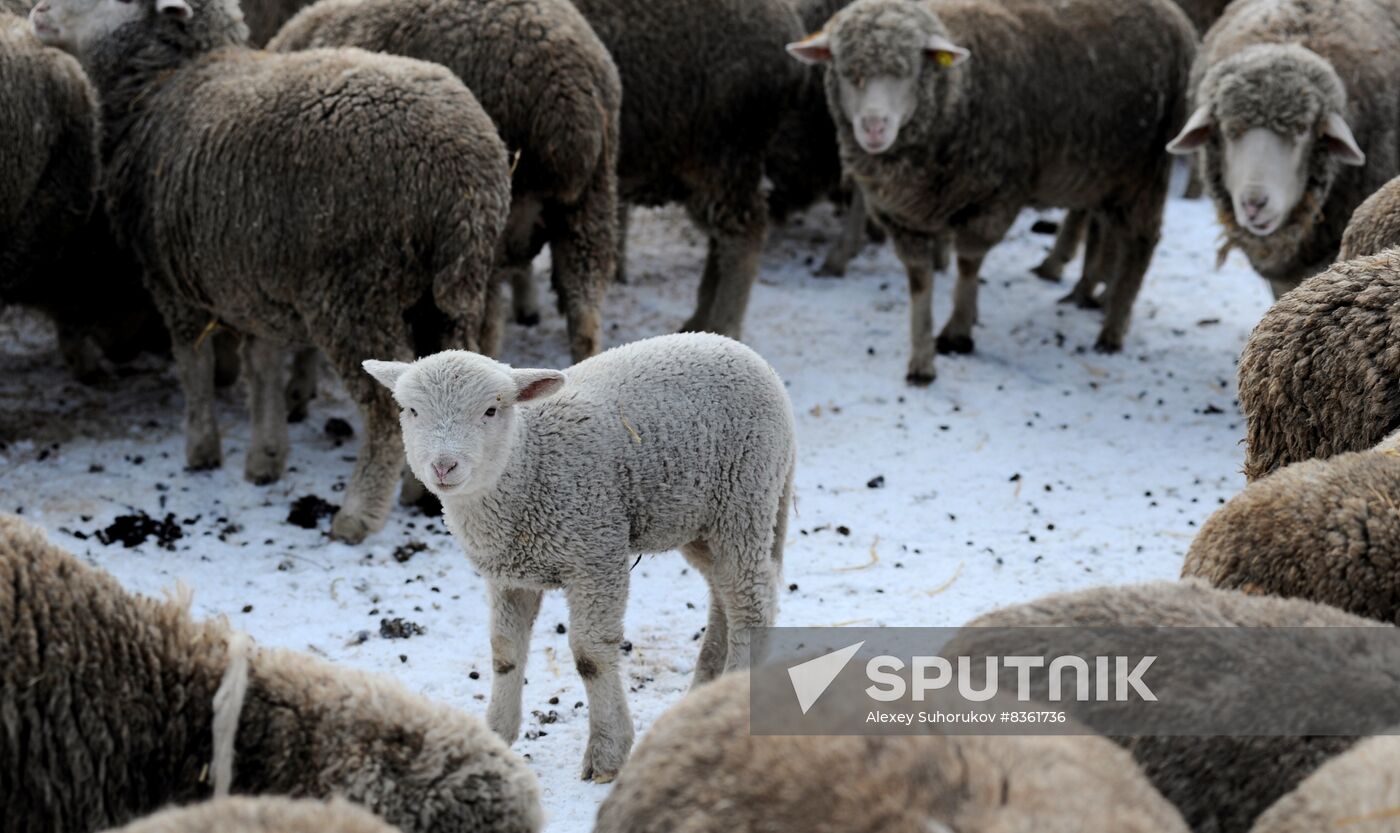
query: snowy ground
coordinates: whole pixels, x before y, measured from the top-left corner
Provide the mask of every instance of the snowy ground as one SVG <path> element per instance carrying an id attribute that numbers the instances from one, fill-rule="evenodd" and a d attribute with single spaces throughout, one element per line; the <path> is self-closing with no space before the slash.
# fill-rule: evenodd
<path id="1" fill-rule="evenodd" d="M 1029 213 L 986 261 L 976 355 L 939 358 L 939 380 L 929 389 L 906 388 L 907 296 L 902 272 L 889 249 L 867 248 L 843 281 L 809 275 L 836 223 L 824 210 L 772 235 L 748 316 L 747 339 L 787 379 L 799 422 L 798 512 L 790 527 L 780 625 L 956 625 L 983 611 L 1053 591 L 1175 576 L 1193 532 L 1215 507 L 1242 487 L 1242 421 L 1235 403 L 1235 362 L 1250 330 L 1270 302 L 1266 286 L 1237 255 L 1215 271 L 1216 228 L 1207 202 L 1172 201 L 1164 237 L 1137 306 L 1125 353 L 1109 358 L 1092 353 L 1100 316 L 1054 303 L 1066 291 L 1029 275 L 1053 239 L 1032 233 Z M 293 428 L 291 471 L 276 485 L 256 488 L 240 476 L 248 428 L 239 395 L 224 393 L 225 467 L 211 474 L 183 472 L 178 390 L 172 372 L 154 362 L 94 391 L 67 379 L 46 328 L 12 311 L 0 319 L 0 511 L 16 511 L 48 528 L 57 542 L 114 574 L 131 590 L 152 594 L 181 580 L 195 589 L 197 614 L 224 614 L 263 643 L 310 651 L 335 661 L 391 674 L 429 696 L 484 715 L 491 674 L 483 584 L 436 518 L 401 509 L 384 531 L 357 548 L 330 542 L 325 519 L 312 531 L 286 523 L 292 502 L 309 494 L 337 503 L 357 442 L 335 440 L 323 430 L 330 417 L 359 423 L 353 407 L 334 391 L 315 402 L 311 419 Z M 587 831 L 607 788 L 577 780 L 586 731 L 583 690 L 569 660 L 562 597 L 547 597 L 529 660 L 525 735 L 514 747 L 531 760 L 544 786 L 551 832 Z M 646 558 L 634 571 L 628 619 L 630 702 L 639 735 L 686 690 L 706 612 L 706 589 L 680 556 Z M 640 212 L 633 224 L 629 285 L 613 289 L 605 311 L 610 345 L 674 329 L 691 309 L 704 243 L 677 212 Z M 174 516 L 184 535 L 166 551 L 154 539 L 134 548 L 101 544 L 92 534 L 132 511 Z M 505 361 L 561 367 L 567 360 L 562 322 L 550 314 L 533 332 L 511 327 Z M 380 621 L 402 617 L 427 630 L 406 640 L 381 637 Z M 939 276 L 938 318 L 946 318 L 952 280 Z"/>

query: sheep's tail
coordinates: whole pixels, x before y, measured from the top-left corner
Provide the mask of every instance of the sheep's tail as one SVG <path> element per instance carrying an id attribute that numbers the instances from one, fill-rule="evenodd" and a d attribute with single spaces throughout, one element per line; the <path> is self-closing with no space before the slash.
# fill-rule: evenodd
<path id="1" fill-rule="evenodd" d="M 249 685 L 249 656 L 251 649 L 251 640 L 246 634 L 234 633 L 229 637 L 227 650 L 228 664 L 213 700 L 213 754 L 210 768 L 215 798 L 229 796 L 232 784 L 236 732 Z"/>

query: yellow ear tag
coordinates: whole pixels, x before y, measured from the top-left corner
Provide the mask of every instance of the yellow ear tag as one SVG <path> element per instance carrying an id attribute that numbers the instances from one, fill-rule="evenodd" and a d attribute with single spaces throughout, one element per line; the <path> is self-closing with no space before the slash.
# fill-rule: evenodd
<path id="1" fill-rule="evenodd" d="M 936 53 L 935 59 L 937 64 L 943 68 L 949 68 L 955 63 L 955 57 L 952 53 L 945 51 L 940 51 Z"/>

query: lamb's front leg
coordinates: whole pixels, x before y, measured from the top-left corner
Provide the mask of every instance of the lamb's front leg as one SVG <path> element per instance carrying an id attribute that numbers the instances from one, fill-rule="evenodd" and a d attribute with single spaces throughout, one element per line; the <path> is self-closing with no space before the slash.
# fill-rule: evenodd
<path id="1" fill-rule="evenodd" d="M 492 694 L 487 714 L 488 726 L 509 744 L 517 738 L 521 725 L 522 689 L 532 627 L 539 612 L 542 592 L 534 589 L 510 587 L 492 584 L 490 590 L 491 620 L 491 646 L 493 666 Z"/>
<path id="2" fill-rule="evenodd" d="M 570 621 L 570 644 L 576 667 L 584 683 L 589 707 L 589 736 L 581 772 L 582 779 L 605 783 L 611 781 L 625 762 L 633 742 L 634 732 L 620 675 L 620 651 L 627 594 L 627 574 L 624 567 L 618 575 L 611 574 L 571 585 L 567 590 Z"/>

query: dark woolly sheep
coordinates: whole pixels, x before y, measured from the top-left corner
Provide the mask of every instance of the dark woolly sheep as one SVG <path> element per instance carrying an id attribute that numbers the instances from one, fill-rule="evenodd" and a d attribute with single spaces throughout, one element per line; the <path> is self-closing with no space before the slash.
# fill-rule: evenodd
<path id="1" fill-rule="evenodd" d="M 1247 487 L 1208 520 L 1190 547 L 1181 575 L 1201 577 L 1217 587 L 1318 601 L 1358 615 L 1400 624 L 1400 512 L 1395 504 L 1400 491 L 1400 436 L 1393 435 L 1375 449 L 1338 455 L 1326 460 L 1305 460 L 1281 469 Z"/>
<path id="2" fill-rule="evenodd" d="M 1244 474 L 1251 481 L 1285 466 L 1304 460 L 1371 448 L 1400 426 L 1400 345 L 1393 334 L 1400 330 L 1400 251 L 1388 250 L 1375 255 L 1342 262 L 1309 279 L 1274 304 L 1253 331 L 1241 357 L 1238 375 L 1239 400 L 1247 422 Z"/>
<path id="3" fill-rule="evenodd" d="M 1123 643 L 1085 630 L 1069 631 L 1061 628 L 1190 628 L 1191 650 L 1161 650 L 1152 668 L 1164 703 L 1212 716 L 1228 705 L 1238 708 L 1224 674 L 1242 678 L 1267 672 L 1240 667 L 1208 669 L 1211 681 L 1202 681 L 1200 656 L 1211 656 L 1211 633 L 1230 657 L 1239 658 L 1240 628 L 1375 628 L 1393 632 L 1391 627 L 1313 602 L 1251 595 L 1213 588 L 1197 579 L 1101 588 L 1055 595 L 999 610 L 973 620 L 946 649 L 944 654 L 979 656 L 1036 655 L 1104 656 Z M 1353 745 L 1355 737 L 1238 735 L 1195 736 L 1151 735 L 1114 738 L 1132 753 L 1156 787 L 1179 808 L 1196 833 L 1246 833 L 1257 816 L 1329 758 Z M 1391 703 L 1397 689 L 1392 670 L 1400 659 L 1395 640 L 1379 633 L 1372 650 L 1336 651 L 1319 657 L 1315 641 L 1277 639 L 1256 659 L 1263 667 L 1295 669 L 1300 678 L 1346 680 L 1349 703 L 1336 704 L 1350 715 L 1356 702 Z M 1116 707 L 1112 700 L 1099 704 L 1091 702 L 1068 703 L 1072 717 L 1099 730 L 1096 714 L 1111 715 Z M 1252 706 L 1277 717 L 1291 706 L 1277 699 Z M 1317 703 L 1299 704 L 1298 722 L 1320 718 Z"/>
<path id="4" fill-rule="evenodd" d="M 42 0 L 32 15 L 39 37 L 80 56 L 104 103 L 105 198 L 119 241 L 133 249 L 169 329 L 186 402 L 186 464 L 196 469 L 220 465 L 221 451 L 212 398 L 214 350 L 207 336 L 217 321 L 240 334 L 254 428 L 244 472 L 255 483 L 276 481 L 285 467 L 288 442 L 282 359 L 288 346 L 315 346 L 326 354 L 365 417 L 365 440 L 331 535 L 353 544 L 384 525 L 403 460 L 392 398 L 357 371 L 364 355 L 410 355 L 440 346 L 411 338 L 447 322 L 447 343 L 478 350 L 486 337 L 495 249 L 509 209 L 507 154 L 489 118 L 460 80 L 439 65 L 354 50 L 316 50 L 282 56 L 243 48 L 245 29 L 233 0 L 136 0 L 127 4 L 92 0 Z M 408 319 L 432 322 L 414 333 Z"/>
<path id="5" fill-rule="evenodd" d="M 1120 351 L 1132 307 L 1158 238 L 1172 163 L 1162 148 L 1185 119 L 1185 97 L 1196 40 L 1188 19 L 1170 0 L 1074 0 L 1051 8 L 1038 0 L 994 0 L 972 3 L 959 0 L 859 0 L 838 13 L 825 32 L 789 47 L 802 61 L 834 63 L 827 75 L 828 105 L 838 129 L 843 164 L 863 190 L 869 208 L 891 234 L 910 281 L 912 354 L 907 379 L 917 385 L 934 380 L 934 352 L 971 352 L 981 261 L 1027 204 L 1088 210 L 1106 239 L 1087 269 L 1110 286 L 1107 318 L 1096 345 L 1102 351 Z M 937 234 L 952 230 L 960 269 L 952 316 L 936 342 L 932 331 L 932 255 Z M 1144 116 L 1125 123 L 1123 111 Z M 1047 75 L 1063 82 L 1045 85 Z M 1080 93 L 1093 85 L 1093 97 Z M 1065 50 L 1068 41 L 1083 47 Z"/>
<path id="6" fill-rule="evenodd" d="M 1129 755 L 1105 739 L 1088 734 L 1072 736 L 762 736 L 749 734 L 751 674 L 740 671 L 700 687 L 658 719 L 642 741 L 599 810 L 595 833 L 635 833 L 761 831 L 768 833 L 1070 833 L 1186 833 L 1180 814 L 1153 789 Z M 775 678 L 753 685 L 753 692 L 791 690 L 783 671 L 769 666 L 753 673 Z"/>
<path id="7" fill-rule="evenodd" d="M 787 0 L 574 0 L 609 50 L 621 75 L 624 93 L 618 178 L 621 203 L 633 205 L 683 204 L 693 221 L 710 239 L 696 310 L 681 328 L 739 337 L 766 230 L 768 207 L 762 191 L 764 164 L 781 119 L 798 100 L 806 76 L 782 54 L 784 44 L 800 35 L 800 23 Z M 620 227 L 619 275 L 625 267 L 625 222 Z"/>
<path id="8" fill-rule="evenodd" d="M 236 797 L 218 799 L 181 808 L 168 809 L 108 833 L 400 833 L 397 830 L 367 811 L 341 799 L 333 799 L 327 802 L 277 797 Z"/>
<path id="9" fill-rule="evenodd" d="M 253 650 L 222 621 L 197 622 L 188 614 L 188 600 L 163 602 L 128 594 L 110 577 L 47 542 L 42 532 L 12 516 L 0 516 L 0 800 L 5 809 L 0 828 L 6 831 L 92 831 L 126 823 L 170 803 L 184 803 L 210 796 L 211 780 L 238 793 L 347 798 L 369 808 L 408 833 L 539 830 L 538 785 L 529 769 L 481 721 L 412 694 L 388 678 L 337 668 L 309 656 L 283 650 Z"/>
<path id="10" fill-rule="evenodd" d="M 1241 249 L 1278 298 L 1335 260 L 1349 216 L 1363 200 L 1400 172 L 1400 99 L 1393 94 L 1393 79 L 1400 76 L 1400 24 L 1385 0 L 1235 0 L 1206 36 L 1193 76 L 1195 113 L 1171 146 L 1173 153 L 1192 154 L 1199 150 L 1204 185 L 1217 206 L 1228 248 Z"/>
<path id="11" fill-rule="evenodd" d="M 1352 215 L 1342 238 L 1339 260 L 1350 260 L 1378 253 L 1385 249 L 1400 246 L 1400 176 L 1384 185 L 1361 204 Z"/>
<path id="12" fill-rule="evenodd" d="M 528 324 L 538 320 L 530 263 L 545 242 L 550 243 L 555 287 L 568 320 L 572 358 L 576 363 L 599 352 L 601 342 L 599 304 L 616 268 L 616 173 L 621 85 L 614 62 L 585 19 L 567 0 L 483 0 L 471 3 L 442 0 L 322 0 L 288 21 L 267 48 L 285 52 L 318 47 L 356 47 L 430 61 L 451 68 L 478 97 L 510 151 L 520 154 L 513 161 L 511 216 L 502 242 L 503 267 L 515 286 L 516 321 Z"/>

